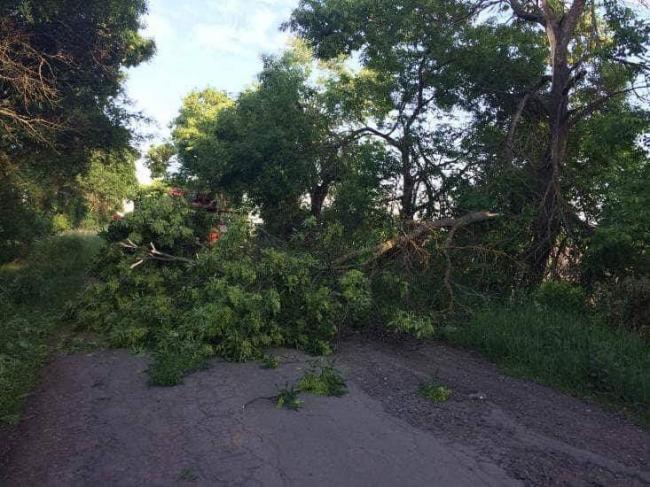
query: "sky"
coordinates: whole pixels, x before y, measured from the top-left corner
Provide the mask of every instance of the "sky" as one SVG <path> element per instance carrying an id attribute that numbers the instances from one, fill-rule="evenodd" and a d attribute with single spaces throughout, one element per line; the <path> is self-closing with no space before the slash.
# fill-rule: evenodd
<path id="1" fill-rule="evenodd" d="M 193 89 L 201 89 L 209 86 L 236 94 L 253 83 L 262 66 L 261 55 L 278 53 L 286 47 L 291 35 L 279 30 L 280 25 L 289 18 L 291 11 L 298 5 L 298 0 L 150 0 L 144 35 L 156 39 L 157 53 L 149 62 L 129 70 L 126 86 L 127 94 L 133 103 L 133 108 L 152 118 L 154 123 L 148 130 L 154 137 L 151 142 L 159 141 L 169 134 L 169 124 L 177 113 L 183 97 Z M 138 177 L 143 182 L 149 182 L 148 171 L 139 162 L 138 167 Z"/>

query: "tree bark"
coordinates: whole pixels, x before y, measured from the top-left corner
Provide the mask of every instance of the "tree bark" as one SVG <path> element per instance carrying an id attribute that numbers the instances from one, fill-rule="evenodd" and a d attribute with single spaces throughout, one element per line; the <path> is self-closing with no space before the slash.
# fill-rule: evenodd
<path id="1" fill-rule="evenodd" d="M 324 183 L 314 187 L 310 193 L 310 199 L 311 215 L 320 221 L 325 200 L 327 196 L 329 189 L 329 185 Z"/>

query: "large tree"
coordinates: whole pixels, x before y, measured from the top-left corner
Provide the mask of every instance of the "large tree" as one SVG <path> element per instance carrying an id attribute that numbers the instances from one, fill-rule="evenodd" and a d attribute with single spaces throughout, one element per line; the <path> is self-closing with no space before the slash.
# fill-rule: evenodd
<path id="1" fill-rule="evenodd" d="M 420 167 L 430 167 L 435 156 L 446 162 L 445 154 L 437 146 L 417 145 L 426 140 L 426 124 L 417 139 L 409 131 L 413 113 L 426 121 L 424 110 L 456 106 L 456 111 L 448 114 L 459 122 L 465 117 L 471 130 L 456 145 L 465 164 L 473 164 L 479 169 L 468 182 L 476 184 L 476 176 L 496 174 L 481 166 L 490 161 L 518 172 L 524 166 L 526 212 L 532 214 L 525 256 L 533 282 L 545 276 L 550 256 L 562 232 L 581 220 L 580 213 L 571 196 L 576 194 L 577 178 L 571 178 L 570 161 L 578 161 L 581 150 L 577 136 L 581 125 L 619 104 L 643 84 L 647 67 L 645 58 L 650 31 L 648 24 L 621 3 L 578 0 L 566 2 L 507 0 L 500 2 L 439 2 L 419 0 L 383 1 L 302 0 L 288 25 L 315 46 L 318 54 L 323 57 L 358 52 L 363 65 L 384 74 L 390 73 L 393 59 L 408 60 L 410 52 L 421 59 L 414 70 L 402 65 L 394 72 L 400 76 L 392 91 L 390 111 L 397 123 L 388 126 L 388 131 L 365 128 L 398 148 L 415 138 L 417 147 L 408 155 L 420 157 Z M 407 157 L 402 157 L 402 214 L 408 218 L 414 213 L 412 184 L 420 179 Z M 418 88 L 424 84 L 427 88 L 422 96 Z M 411 106 L 412 110 L 405 114 L 402 108 Z"/>
<path id="2" fill-rule="evenodd" d="M 462 5 L 449 2 L 409 2 L 365 1 L 351 2 L 310 0 L 302 2 L 287 25 L 310 42 L 321 59 L 331 59 L 358 51 L 362 67 L 360 71 L 340 70 L 334 84 L 334 93 L 336 97 L 333 101 L 352 123 L 349 137 L 373 137 L 382 140 L 395 155 L 394 188 L 401 217 L 405 220 L 411 220 L 421 208 L 421 192 L 433 200 L 440 187 L 429 177 L 432 172 L 442 175 L 445 162 L 428 157 L 430 148 L 436 141 L 434 116 L 443 117 L 445 112 L 453 107 L 456 98 L 455 89 L 459 81 L 453 62 L 460 41 L 459 37 L 462 27 L 457 20 L 467 14 Z"/>
<path id="3" fill-rule="evenodd" d="M 473 84 L 467 74 L 482 63 L 486 54 L 492 62 L 510 73 L 507 78 L 498 80 L 501 91 L 520 90 L 543 71 L 535 44 L 519 53 L 510 50 L 514 41 L 523 44 L 530 39 L 530 33 L 520 29 L 499 31 L 469 22 L 476 11 L 476 6 L 452 1 L 445 2 L 416 0 L 347 2 L 335 0 L 304 0 L 286 25 L 314 46 L 318 57 L 328 59 L 355 54 L 362 66 L 362 70 L 342 72 L 337 81 L 340 108 L 348 113 L 354 123 L 351 136 L 373 137 L 383 141 L 393 152 L 397 161 L 393 177 L 393 187 L 402 220 L 411 220 L 415 216 L 426 217 L 447 216 L 455 210 L 451 194 L 464 182 L 472 178 L 476 161 L 466 156 L 467 148 L 458 143 L 464 136 L 466 122 L 475 110 L 475 98 L 468 97 L 466 86 Z M 477 72 L 477 76 L 485 76 L 487 72 Z"/>
<path id="4" fill-rule="evenodd" d="M 630 94 L 646 88 L 645 78 L 648 68 L 645 57 L 650 37 L 650 25 L 621 3 L 612 1 L 582 0 L 551 2 L 547 0 L 535 1 L 507 0 L 506 4 L 512 10 L 513 24 L 527 23 L 545 37 L 547 54 L 547 70 L 527 91 L 520 94 L 517 110 L 513 115 L 506 144 L 512 155 L 519 123 L 525 118 L 534 118 L 540 127 L 538 144 L 541 150 L 538 154 L 518 154 L 531 167 L 534 180 L 533 193 L 536 209 L 532 225 L 532 238 L 526 256 L 534 279 L 539 280 L 545 275 L 550 257 L 561 233 L 580 220 L 576 214 L 575 201 L 566 198 L 577 189 L 569 186 L 576 181 L 568 177 L 572 160 L 580 152 L 578 136 L 581 126 L 600 114 L 617 109 Z"/>
<path id="5" fill-rule="evenodd" d="M 141 26 L 141 18 L 146 11 L 146 0 L 44 0 L 37 2 L 26 0 L 4 0 L 0 5 L 1 22 L 0 27 L 0 90 L 2 94 L 0 124 L 3 128 L 0 140 L 4 151 L 15 149 L 19 141 L 24 144 L 31 140 L 57 145 L 69 145 L 73 140 L 90 134 L 96 139 L 111 136 L 104 129 L 118 127 L 121 120 L 116 98 L 122 94 L 123 68 L 137 65 L 151 56 L 154 49 L 153 41 L 142 38 L 138 32 Z"/>
<path id="6" fill-rule="evenodd" d="M 180 166 L 178 176 L 185 181 L 202 189 L 228 193 L 233 200 L 245 199 L 259 209 L 267 226 L 285 235 L 308 214 L 320 219 L 328 196 L 336 183 L 341 180 L 353 158 L 352 142 L 339 134 L 340 118 L 336 112 L 328 110 L 326 88 L 315 80 L 313 58 L 310 50 L 300 43 L 279 57 L 266 57 L 256 85 L 245 91 L 234 102 L 224 93 L 209 89 L 188 94 L 173 125 L 171 144 L 155 147 L 147 159 L 152 167 L 165 166 L 175 155 L 168 149 L 174 149 Z"/>
<path id="7" fill-rule="evenodd" d="M 0 211 L 0 246 L 16 243 L 15 217 L 26 212 L 39 214 L 45 218 L 53 211 L 51 198 L 42 198 L 43 190 L 54 193 L 88 169 L 94 151 L 126 150 L 133 136 L 128 123 L 134 115 L 125 108 L 123 89 L 124 68 L 136 65 L 151 57 L 155 43 L 140 36 L 141 20 L 146 10 L 146 0 L 3 0 L 0 4 L 0 179 L 4 190 L 14 196 L 4 201 Z M 20 237 L 39 232 L 28 230 Z M 38 205 L 29 209 L 16 206 Z"/>

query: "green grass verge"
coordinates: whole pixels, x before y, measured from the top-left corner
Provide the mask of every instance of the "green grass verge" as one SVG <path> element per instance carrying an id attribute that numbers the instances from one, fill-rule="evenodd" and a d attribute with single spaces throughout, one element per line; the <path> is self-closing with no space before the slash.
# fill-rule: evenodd
<path id="1" fill-rule="evenodd" d="M 37 242 L 25 262 L 11 264 L 0 267 L 0 423 L 13 424 L 18 422 L 24 401 L 35 385 L 38 375 L 51 347 L 51 338 L 61 323 L 61 318 L 65 311 L 67 302 L 74 297 L 84 284 L 88 269 L 103 242 L 96 236 L 73 233 L 50 238 Z"/>
<path id="2" fill-rule="evenodd" d="M 475 348 L 514 375 L 529 378 L 579 396 L 592 398 L 631 415 L 646 425 L 650 425 L 650 346 L 638 336 L 622 330 L 614 329 L 602 323 L 598 318 L 581 313 L 562 312 L 529 304 L 488 309 L 474 315 L 470 322 L 446 333 L 446 337 L 454 343 Z"/>

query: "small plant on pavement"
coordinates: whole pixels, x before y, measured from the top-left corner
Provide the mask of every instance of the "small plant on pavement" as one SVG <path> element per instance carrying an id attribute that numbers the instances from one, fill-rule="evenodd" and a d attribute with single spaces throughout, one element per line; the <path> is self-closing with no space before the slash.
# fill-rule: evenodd
<path id="1" fill-rule="evenodd" d="M 427 399 L 434 402 L 445 402 L 452 396 L 453 390 L 441 384 L 438 380 L 434 378 L 425 383 L 421 385 L 419 391 L 422 396 Z"/>
<path id="2" fill-rule="evenodd" d="M 299 410 L 302 406 L 303 402 L 299 398 L 299 389 L 296 388 L 287 384 L 285 388 L 281 389 L 276 397 L 276 404 L 277 408 L 284 408 L 295 411 Z"/>
<path id="3" fill-rule="evenodd" d="M 347 388 L 344 380 L 341 374 L 337 370 L 330 366 L 325 366 L 320 368 L 320 372 L 313 370 L 307 372 L 298 383 L 298 387 L 301 391 L 323 396 L 330 396 L 341 397 L 347 393 Z"/>

